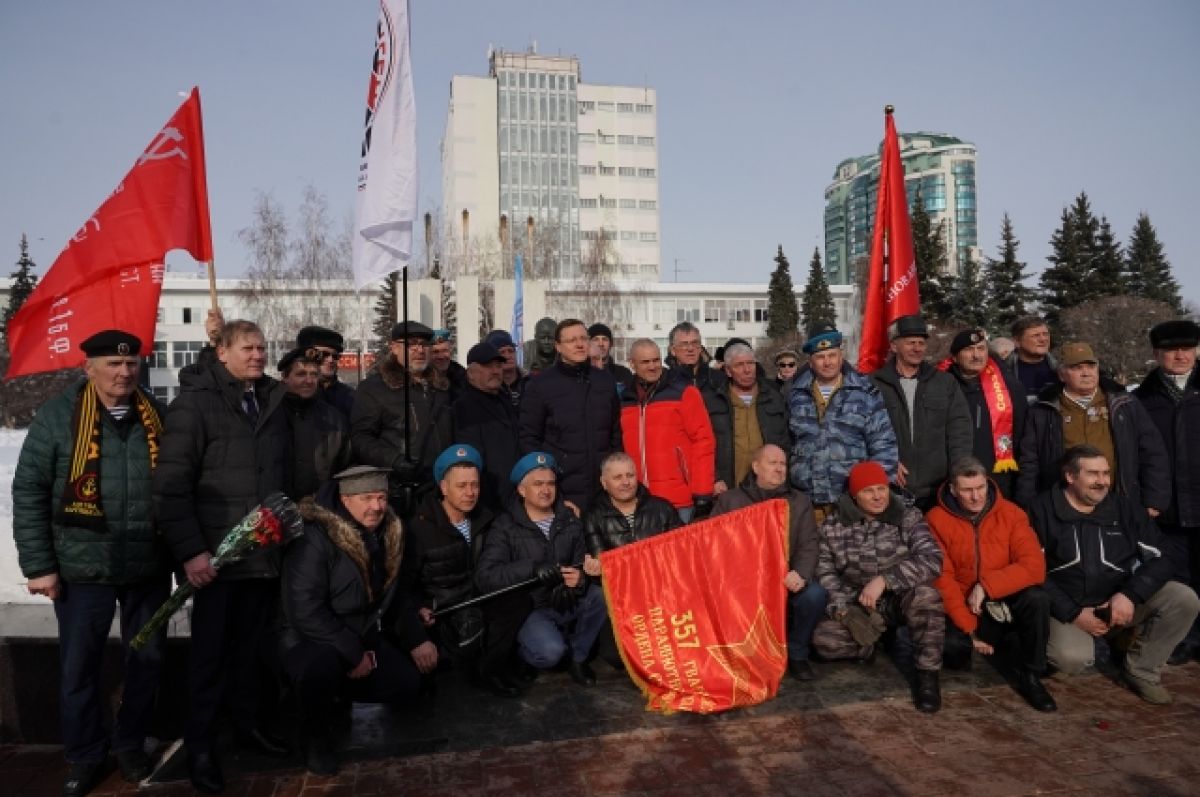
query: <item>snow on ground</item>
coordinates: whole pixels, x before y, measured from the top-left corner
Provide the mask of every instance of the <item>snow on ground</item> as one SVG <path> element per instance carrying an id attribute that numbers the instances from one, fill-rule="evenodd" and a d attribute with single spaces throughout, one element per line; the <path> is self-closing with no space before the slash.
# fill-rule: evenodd
<path id="1" fill-rule="evenodd" d="M 26 589 L 26 580 L 19 569 L 13 535 L 12 482 L 20 450 L 26 435 L 26 430 L 0 429 L 0 603 L 45 603 L 45 599 L 29 595 Z"/>

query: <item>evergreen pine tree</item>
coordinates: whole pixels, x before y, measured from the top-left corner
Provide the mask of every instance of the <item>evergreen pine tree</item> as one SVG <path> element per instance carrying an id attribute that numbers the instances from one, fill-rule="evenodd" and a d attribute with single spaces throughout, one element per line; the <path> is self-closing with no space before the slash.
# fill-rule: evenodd
<path id="1" fill-rule="evenodd" d="M 20 255 L 16 264 L 16 268 L 10 275 L 12 282 L 9 291 L 8 303 L 4 313 L 4 352 L 8 353 L 8 342 L 7 331 L 9 322 L 26 301 L 36 286 L 37 280 L 35 273 L 36 265 L 29 256 L 27 237 L 23 232 L 19 246 Z"/>
<path id="2" fill-rule="evenodd" d="M 391 330 L 396 322 L 398 305 L 397 294 L 399 287 L 399 272 L 391 272 L 380 285 L 380 294 L 375 305 L 375 318 L 372 329 L 376 339 L 376 350 L 385 351 L 391 339 Z"/>
<path id="3" fill-rule="evenodd" d="M 1125 291 L 1124 277 L 1125 265 L 1120 243 L 1116 239 L 1107 218 L 1102 216 L 1095 239 L 1095 248 L 1085 292 L 1090 298 L 1098 298 L 1123 295 Z"/>
<path id="4" fill-rule="evenodd" d="M 790 266 L 780 244 L 775 260 L 776 266 L 770 277 L 768 300 L 768 323 L 766 333 L 771 340 L 782 340 L 797 333 L 799 326 L 799 312 L 790 271 Z"/>
<path id="5" fill-rule="evenodd" d="M 824 274 L 819 248 L 815 247 L 812 259 L 810 263 L 810 272 L 802 300 L 801 313 L 805 327 L 809 327 L 817 321 L 827 321 L 831 323 L 836 323 L 836 310 L 834 305 L 833 298 Z"/>
<path id="6" fill-rule="evenodd" d="M 984 268 L 984 288 L 992 326 L 1006 333 L 1016 319 L 1027 314 L 1027 304 L 1031 299 L 1031 290 L 1022 283 L 1028 275 L 1025 271 L 1025 263 L 1017 260 L 1017 251 L 1021 242 L 1017 239 L 1009 216 L 1005 212 L 1002 223 L 1002 239 L 998 259 L 988 258 Z"/>
<path id="7" fill-rule="evenodd" d="M 949 318 L 953 312 L 948 300 L 950 292 L 946 285 L 951 282 L 948 273 L 948 261 L 944 236 L 944 225 L 940 222 L 935 226 L 925 207 L 919 189 L 914 198 L 910 216 L 914 256 L 918 278 L 922 312 L 927 320 L 935 321 Z"/>
<path id="8" fill-rule="evenodd" d="M 1064 207 L 1061 218 L 1061 224 L 1051 237 L 1052 254 L 1046 258 L 1052 264 L 1044 270 L 1039 281 L 1039 297 L 1045 317 L 1053 332 L 1058 330 L 1061 312 L 1086 300 L 1084 288 L 1088 282 L 1090 260 L 1093 247 L 1089 243 L 1087 218 L 1091 216 L 1089 210 L 1083 216 L 1077 212 L 1081 206 L 1086 210 L 1087 206 L 1086 194 L 1081 194 L 1074 208 Z M 1081 232 L 1078 227 L 1082 220 L 1084 228 Z"/>
<path id="9" fill-rule="evenodd" d="M 987 328 L 992 320 L 988 305 L 985 287 L 981 278 L 981 265 L 973 258 L 969 258 L 964 264 L 952 287 L 948 299 L 951 309 L 949 320 L 973 327 Z"/>
<path id="10" fill-rule="evenodd" d="M 1126 291 L 1131 295 L 1167 303 L 1181 314 L 1182 308 L 1179 286 L 1172 273 L 1170 265 L 1156 231 L 1147 214 L 1140 213 L 1136 222 L 1126 251 L 1125 272 Z"/>

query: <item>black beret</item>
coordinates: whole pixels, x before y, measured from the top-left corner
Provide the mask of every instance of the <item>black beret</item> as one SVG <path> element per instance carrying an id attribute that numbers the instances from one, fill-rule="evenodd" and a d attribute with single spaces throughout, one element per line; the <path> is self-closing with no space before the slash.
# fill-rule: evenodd
<path id="1" fill-rule="evenodd" d="M 1200 346 L 1200 326 L 1192 321 L 1184 319 L 1161 322 L 1151 329 L 1149 335 L 1152 347 L 1156 349 L 1164 349 Z"/>
<path id="2" fill-rule="evenodd" d="M 429 341 L 433 336 L 433 332 L 431 328 L 419 322 L 413 321 L 399 322 L 394 325 L 391 331 L 391 340 L 394 341 L 412 339 L 417 339 Z"/>
<path id="3" fill-rule="evenodd" d="M 298 359 L 306 358 L 307 354 L 307 348 L 296 348 L 286 353 L 280 360 L 277 365 L 278 372 L 282 374 L 286 372 Z"/>
<path id="4" fill-rule="evenodd" d="M 613 335 L 610 327 L 603 323 L 598 322 L 593 324 L 588 328 L 587 332 L 589 339 L 599 336 L 607 337 L 611 342 L 613 339 Z"/>
<path id="5" fill-rule="evenodd" d="M 99 332 L 81 342 L 80 347 L 87 357 L 120 356 L 139 356 L 141 345 L 140 339 L 124 331 L 112 329 Z"/>
<path id="6" fill-rule="evenodd" d="M 297 349 L 307 349 L 316 346 L 321 346 L 334 349 L 340 353 L 344 350 L 344 341 L 343 336 L 332 330 L 318 326 L 306 326 L 297 333 L 296 344 Z"/>
<path id="7" fill-rule="evenodd" d="M 913 314 L 900 317 L 895 320 L 891 326 L 890 333 L 890 339 L 894 339 L 902 337 L 921 337 L 928 338 L 929 334 L 925 323 L 921 316 Z"/>
<path id="8" fill-rule="evenodd" d="M 987 339 L 985 332 L 980 329 L 967 329 L 959 332 L 953 339 L 950 346 L 950 352 L 952 356 L 957 354 L 966 347 L 975 345 Z"/>

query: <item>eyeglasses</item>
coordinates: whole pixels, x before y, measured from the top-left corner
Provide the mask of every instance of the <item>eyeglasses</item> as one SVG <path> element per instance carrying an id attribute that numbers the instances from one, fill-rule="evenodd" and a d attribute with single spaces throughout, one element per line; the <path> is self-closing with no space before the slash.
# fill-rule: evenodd
<path id="1" fill-rule="evenodd" d="M 306 350 L 305 355 L 307 359 L 320 362 L 324 360 L 333 359 L 338 356 L 336 352 L 318 349 L 316 348 L 310 348 Z"/>
<path id="2" fill-rule="evenodd" d="M 790 361 L 786 362 L 781 362 L 777 363 L 777 368 L 793 368 L 797 367 L 798 363 L 794 361 Z"/>

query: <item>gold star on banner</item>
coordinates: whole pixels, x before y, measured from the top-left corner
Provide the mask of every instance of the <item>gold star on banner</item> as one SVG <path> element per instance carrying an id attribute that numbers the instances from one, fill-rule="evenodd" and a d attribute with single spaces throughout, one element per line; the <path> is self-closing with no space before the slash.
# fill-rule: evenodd
<path id="1" fill-rule="evenodd" d="M 770 685 L 778 680 L 786 664 L 786 647 L 776 636 L 767 616 L 765 606 L 760 604 L 755 618 L 748 631 L 746 638 L 741 642 L 706 646 L 707 651 L 730 675 L 733 681 L 732 705 L 753 705 L 766 699 L 770 693 Z M 738 699 L 739 692 L 746 697 L 742 700 Z"/>

